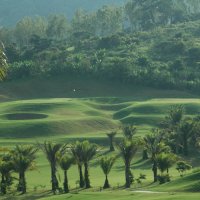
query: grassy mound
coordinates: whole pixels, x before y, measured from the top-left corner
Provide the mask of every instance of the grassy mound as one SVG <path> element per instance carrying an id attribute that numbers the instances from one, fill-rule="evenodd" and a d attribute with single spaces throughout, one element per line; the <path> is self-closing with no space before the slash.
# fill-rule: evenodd
<path id="1" fill-rule="evenodd" d="M 195 192 L 200 192 L 200 170 L 196 170 L 196 171 L 190 174 L 186 175 L 183 177 L 177 179 L 171 182 L 165 184 L 158 187 L 159 190 L 168 191 L 174 191 Z"/>
<path id="2" fill-rule="evenodd" d="M 139 133 L 146 133 L 153 127 L 157 126 L 167 113 L 171 105 L 180 104 L 185 106 L 185 111 L 188 116 L 200 114 L 200 100 L 196 99 L 177 99 L 173 98 L 169 99 L 154 99 L 142 101 L 137 101 L 133 99 L 115 98 L 105 97 L 103 98 L 81 98 L 77 99 L 61 98 L 41 99 L 5 102 L 0 104 L 0 137 L 9 138 L 11 137 L 16 138 L 29 138 L 33 137 L 58 136 L 66 137 L 79 135 L 83 137 L 87 135 L 93 136 L 100 136 L 98 133 L 105 135 L 106 132 L 114 128 L 118 129 L 121 123 L 130 123 L 138 126 Z"/>

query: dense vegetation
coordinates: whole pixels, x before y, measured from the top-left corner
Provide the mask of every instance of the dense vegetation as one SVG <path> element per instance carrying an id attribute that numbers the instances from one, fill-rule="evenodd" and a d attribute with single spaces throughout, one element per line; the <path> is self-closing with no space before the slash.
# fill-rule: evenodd
<path id="1" fill-rule="evenodd" d="M 134 0 L 127 3 L 123 8 L 117 7 L 105 6 L 99 9 L 95 12 L 89 13 L 82 10 L 78 10 L 71 21 L 67 20 L 64 15 L 52 15 L 47 18 L 39 17 L 32 18 L 26 17 L 21 20 L 12 28 L 1 28 L 0 33 L 0 37 L 5 46 L 4 50 L 7 56 L 9 64 L 7 80 L 13 80 L 30 77 L 46 77 L 60 75 L 66 75 L 66 77 L 91 77 L 103 80 L 112 80 L 134 84 L 146 85 L 155 87 L 164 88 L 189 89 L 195 91 L 199 91 L 199 51 L 199 12 L 193 8 L 198 6 L 198 0 L 196 4 L 185 1 L 145 1 L 143 2 Z M 141 12 L 144 10 L 148 10 L 148 12 Z M 141 15 L 136 13 L 144 13 Z"/>

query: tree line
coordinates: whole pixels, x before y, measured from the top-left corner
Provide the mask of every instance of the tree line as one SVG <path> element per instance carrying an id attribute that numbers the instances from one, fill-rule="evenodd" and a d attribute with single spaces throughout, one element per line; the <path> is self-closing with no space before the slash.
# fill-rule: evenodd
<path id="1" fill-rule="evenodd" d="M 39 77 L 45 78 L 59 76 L 72 77 L 80 79 L 84 78 L 90 78 L 101 81 L 108 80 L 135 85 L 135 84 L 160 88 L 189 90 L 195 92 L 199 92 L 200 83 L 199 78 L 200 73 L 199 68 L 200 55 L 199 38 L 199 20 L 195 20 L 172 25 L 160 26 L 155 27 L 151 30 L 127 33 L 123 31 L 104 36 L 89 34 L 83 31 L 66 31 L 68 26 L 64 16 L 50 16 L 47 22 L 40 17 L 23 19 L 15 28 L 9 29 L 0 29 L 0 37 L 5 47 L 0 49 L 6 54 L 8 63 L 6 80 L 29 79 Z M 63 23 L 63 29 L 58 27 Z M 82 26 L 76 25 L 77 28 Z"/>
<path id="2" fill-rule="evenodd" d="M 26 17 L 19 21 L 15 27 L 10 28 L 0 27 L 0 39 L 4 45 L 3 51 L 6 54 L 8 63 L 6 80 L 13 80 L 40 77 L 45 78 L 51 76 L 61 76 L 80 78 L 84 77 L 102 81 L 106 79 L 122 83 L 135 84 L 160 88 L 175 89 L 184 89 L 196 92 L 199 92 L 200 84 L 199 78 L 200 74 L 199 67 L 200 56 L 199 39 L 199 18 L 198 13 L 193 8 L 199 6 L 197 1 L 189 2 L 185 5 L 186 1 L 165 1 L 161 0 L 155 1 L 138 1 L 134 0 L 129 2 L 123 7 L 119 7 L 105 6 L 92 13 L 88 13 L 82 10 L 78 10 L 71 21 L 68 21 L 64 15 L 52 15 L 47 18 L 38 16 L 34 18 Z"/>
<path id="3" fill-rule="evenodd" d="M 176 168 L 182 177 L 186 171 L 191 169 L 191 165 L 182 159 L 182 155 L 186 156 L 191 155 L 189 150 L 198 150 L 199 146 L 199 126 L 200 124 L 199 117 L 190 118 L 184 117 L 184 110 L 183 106 L 177 105 L 171 108 L 168 114 L 161 123 L 159 129 L 155 129 L 143 137 L 136 136 L 137 128 L 132 125 L 123 125 L 121 128 L 123 135 L 119 142 L 115 142 L 116 130 L 107 134 L 110 144 L 109 152 L 112 152 L 118 150 L 116 154 L 111 156 L 102 155 L 102 147 L 88 141 L 78 141 L 71 144 L 64 144 L 45 142 L 43 144 L 29 145 L 18 145 L 13 149 L 2 148 L 1 151 L 7 153 L 2 153 L 0 157 L 0 171 L 1 175 L 0 190 L 2 194 L 6 194 L 8 190 L 13 183 L 14 179 L 13 172 L 18 173 L 18 179 L 17 191 L 23 194 L 27 192 L 26 172 L 30 169 L 35 169 L 35 163 L 38 151 L 41 150 L 44 154 L 49 163 L 51 175 L 51 189 L 54 195 L 59 192 L 69 193 L 69 189 L 68 171 L 72 165 L 76 165 L 79 173 L 79 187 L 87 189 L 91 187 L 89 172 L 90 163 L 94 158 L 98 158 L 98 162 L 105 176 L 105 181 L 102 188 L 106 189 L 110 187 L 109 178 L 109 174 L 115 164 L 115 161 L 121 157 L 124 165 L 125 179 L 125 188 L 129 188 L 134 181 L 140 182 L 147 177 L 142 173 L 137 179 L 132 172 L 131 165 L 139 148 L 143 149 L 142 160 L 150 160 L 152 164 L 153 181 L 162 184 L 170 181 L 169 169 L 176 164 Z M 58 165 L 62 169 L 64 178 L 63 187 L 60 187 L 57 175 Z"/>
<path id="4" fill-rule="evenodd" d="M 200 4 L 197 0 L 192 2 L 188 0 L 185 1 L 173 0 L 166 1 L 162 0 L 147 0 L 143 1 L 135 0 L 130 0 L 121 7 L 113 6 L 104 6 L 96 11 L 90 12 L 80 9 L 77 10 L 71 20 L 68 20 L 65 15 L 51 15 L 47 18 L 38 16 L 34 18 L 26 17 L 19 21 L 14 28 L 2 28 L 2 32 L 8 33 L 8 35 L 4 35 L 5 38 L 12 36 L 12 41 L 17 43 L 19 45 L 27 45 L 29 39 L 31 35 L 36 35 L 41 37 L 48 36 L 46 37 L 61 39 L 69 37 L 75 33 L 85 32 L 86 34 L 97 35 L 102 37 L 112 35 L 118 32 L 125 31 L 142 31 L 152 29 L 160 25 L 174 24 L 178 22 L 188 21 L 193 18 L 198 18 Z"/>

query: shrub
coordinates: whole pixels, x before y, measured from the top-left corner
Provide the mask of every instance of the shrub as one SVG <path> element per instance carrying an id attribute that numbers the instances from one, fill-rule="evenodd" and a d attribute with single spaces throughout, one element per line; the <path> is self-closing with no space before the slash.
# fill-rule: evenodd
<path id="1" fill-rule="evenodd" d="M 171 181 L 169 174 L 161 174 L 163 175 L 158 175 L 158 180 L 160 184 L 163 184 Z"/>

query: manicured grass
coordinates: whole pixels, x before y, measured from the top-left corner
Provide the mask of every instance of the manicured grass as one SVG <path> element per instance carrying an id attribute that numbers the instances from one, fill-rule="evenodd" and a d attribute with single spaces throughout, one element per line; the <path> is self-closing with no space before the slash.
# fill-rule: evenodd
<path id="1" fill-rule="evenodd" d="M 52 80 L 45 80 L 43 84 L 39 84 L 36 80 L 28 81 L 26 85 L 23 81 L 15 82 L 15 88 L 12 83 L 4 83 L 0 87 L 1 98 L 0 111 L 0 145 L 6 147 L 12 148 L 15 144 L 35 144 L 38 142 L 50 141 L 64 143 L 70 143 L 73 141 L 87 139 L 104 147 L 90 165 L 90 174 L 92 189 L 85 191 L 80 191 L 76 195 L 76 182 L 78 179 L 78 173 L 77 166 L 73 166 L 69 171 L 69 184 L 73 194 L 53 196 L 47 192 L 51 189 L 50 176 L 50 167 L 43 153 L 39 150 L 36 162 L 36 169 L 26 174 L 27 180 L 28 194 L 24 196 L 14 194 L 5 197 L 5 199 L 60 199 L 102 199 L 106 198 L 110 200 L 115 199 L 145 199 L 149 200 L 158 199 L 164 200 L 171 199 L 188 199 L 194 200 L 198 198 L 198 194 L 188 193 L 182 193 L 188 191 L 198 191 L 199 183 L 199 173 L 186 176 L 180 179 L 175 166 L 169 171 L 172 176 L 172 182 L 162 186 L 152 183 L 151 161 L 142 161 L 142 149 L 140 149 L 132 163 L 132 170 L 136 179 L 141 173 L 146 175 L 146 180 L 143 180 L 142 184 L 134 183 L 130 191 L 123 190 L 124 181 L 124 165 L 121 157 L 117 160 L 109 176 L 110 183 L 113 188 L 109 191 L 98 192 L 104 183 L 104 176 L 98 164 L 99 156 L 103 154 L 109 155 L 108 150 L 108 140 L 105 134 L 113 129 L 118 130 L 122 123 L 134 123 L 138 128 L 138 135 L 142 136 L 146 134 L 162 120 L 171 106 L 177 104 L 182 104 L 186 107 L 186 115 L 191 116 L 198 114 L 200 110 L 200 100 L 194 95 L 189 94 L 185 92 L 171 91 L 162 91 L 153 89 L 130 87 L 125 88 L 120 85 L 94 84 L 89 80 L 85 82 L 77 81 L 67 81 L 63 79 L 55 81 L 53 86 Z M 188 158 L 194 166 L 199 166 L 199 157 L 195 154 Z M 137 189 L 151 191 L 163 191 L 166 193 L 136 193 L 131 190 L 139 190 Z M 58 174 L 60 185 L 62 185 L 63 179 L 63 172 L 59 169 Z M 119 130 L 118 133 L 117 139 L 122 136 Z M 74 93 L 72 88 L 78 88 Z M 15 181 L 14 186 L 18 183 Z M 65 87 L 61 87 L 64 83 Z"/>
<path id="2" fill-rule="evenodd" d="M 69 198 L 73 200 L 86 200 L 84 199 L 91 200 L 95 199 L 100 200 L 104 199 L 115 200 L 130 200 L 134 199 L 141 200 L 170 200 L 189 200 L 187 199 L 194 200 L 198 200 L 199 198 L 199 194 L 185 193 L 161 193 L 155 193 L 151 194 L 147 193 L 136 193 L 132 192 L 114 191 L 113 192 L 91 193 L 85 193 L 75 194 L 63 195 L 55 197 L 52 197 L 42 198 L 42 200 L 51 200 L 49 199 L 56 200 L 63 200 Z"/>
<path id="3" fill-rule="evenodd" d="M 152 193 L 146 192 L 140 193 L 128 191 L 123 191 L 117 190 L 115 191 L 111 191 L 103 192 L 97 191 L 99 192 L 84 192 L 72 193 L 65 195 L 51 195 L 47 192 L 45 192 L 38 194 L 34 194 L 24 195 L 24 197 L 20 196 L 14 198 L 14 199 L 19 200 L 24 199 L 35 200 L 33 199 L 48 200 L 64 200 L 68 199 L 77 200 L 100 200 L 104 199 L 113 200 L 134 200 L 132 199 L 141 200 L 199 200 L 199 193 Z M 9 200 L 13 198 L 11 197 L 10 196 L 6 198 L 2 198 L 5 200 Z"/>
<path id="4" fill-rule="evenodd" d="M 77 99 L 65 98 L 57 98 L 53 99 L 40 99 L 4 102 L 0 104 L 0 138 L 34 138 L 52 136 L 59 138 L 64 138 L 72 136 L 84 137 L 88 135 L 91 137 L 98 137 L 113 129 L 118 129 L 121 123 L 130 123 L 138 126 L 138 134 L 145 134 L 158 125 L 167 114 L 168 111 L 171 106 L 177 104 L 181 104 L 185 106 L 186 115 L 197 115 L 200 111 L 200 99 L 178 99 L 174 98 L 166 99 L 153 99 L 142 101 L 138 101 L 120 98 L 81 98 Z"/>

